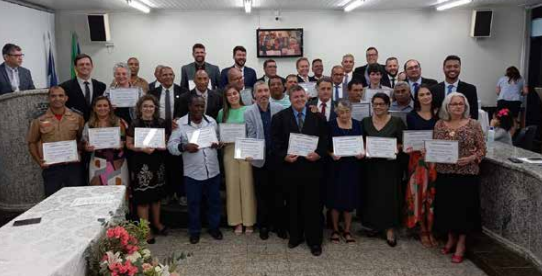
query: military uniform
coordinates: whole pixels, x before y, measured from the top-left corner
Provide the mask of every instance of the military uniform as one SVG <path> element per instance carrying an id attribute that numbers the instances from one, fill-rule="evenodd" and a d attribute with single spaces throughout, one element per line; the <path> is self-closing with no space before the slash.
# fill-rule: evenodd
<path id="1" fill-rule="evenodd" d="M 27 137 L 28 144 L 35 143 L 38 145 L 39 156 L 42 160 L 43 155 L 41 143 L 75 140 L 79 143 L 84 125 L 84 120 L 82 116 L 66 107 L 64 115 L 58 120 L 53 112 L 49 109 L 42 115 L 32 121 Z M 65 186 L 79 186 L 83 185 L 83 175 L 82 166 L 80 162 L 72 163 L 55 164 L 50 166 L 42 171 L 42 175 L 44 180 L 45 191 L 45 195 L 49 196 Z"/>

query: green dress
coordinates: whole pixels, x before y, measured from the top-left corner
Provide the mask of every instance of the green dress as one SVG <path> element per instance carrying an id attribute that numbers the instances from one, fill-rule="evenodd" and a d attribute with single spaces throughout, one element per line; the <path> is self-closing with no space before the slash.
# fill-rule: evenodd
<path id="1" fill-rule="evenodd" d="M 401 216 L 401 172 L 398 160 L 391 160 L 379 158 L 367 158 L 365 162 L 366 168 L 365 181 L 362 181 L 362 191 L 360 208 L 362 214 L 361 219 L 363 225 L 372 229 L 380 231 L 400 226 Z M 374 127 L 371 116 L 364 118 L 361 123 L 363 136 L 397 138 L 397 143 L 402 143 L 402 135 L 403 131 L 406 127 L 401 119 L 392 116 L 389 122 L 379 131 Z"/>

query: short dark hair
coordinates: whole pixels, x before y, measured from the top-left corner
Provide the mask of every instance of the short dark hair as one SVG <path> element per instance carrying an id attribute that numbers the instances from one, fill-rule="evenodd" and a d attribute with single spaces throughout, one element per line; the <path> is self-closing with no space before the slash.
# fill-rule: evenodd
<path id="1" fill-rule="evenodd" d="M 8 43 L 4 45 L 2 49 L 2 55 L 9 55 L 11 52 L 16 51 L 21 51 L 22 49 L 17 45 L 10 43 Z"/>
<path id="2" fill-rule="evenodd" d="M 245 48 L 242 46 L 235 46 L 233 49 L 233 54 L 234 56 L 236 52 L 239 51 L 246 53 L 247 52 Z"/>
<path id="3" fill-rule="evenodd" d="M 367 68 L 367 74 L 370 75 L 372 73 L 378 73 L 382 74 L 381 70 L 380 65 L 376 64 L 369 64 Z"/>
<path id="4" fill-rule="evenodd" d="M 268 86 L 270 86 L 271 80 L 275 79 L 279 79 L 281 81 L 282 85 L 284 85 L 284 81 L 280 76 L 277 75 L 269 77 L 268 84 L 267 82 Z"/>
<path id="5" fill-rule="evenodd" d="M 269 59 L 265 61 L 263 65 L 264 69 L 267 67 L 268 63 L 272 62 L 275 63 L 276 63 L 276 61 L 272 59 Z"/>
<path id="6" fill-rule="evenodd" d="M 199 95 L 196 93 L 193 94 L 191 93 L 188 99 L 188 106 L 191 106 L 194 101 L 198 99 L 205 99 L 200 95 Z"/>
<path id="7" fill-rule="evenodd" d="M 379 92 L 375 94 L 371 100 L 371 103 L 374 103 L 374 100 L 378 98 L 382 99 L 385 103 L 385 104 L 389 106 L 390 104 L 390 97 L 386 94 L 382 92 Z"/>
<path id="8" fill-rule="evenodd" d="M 297 75 L 293 74 L 289 74 L 285 79 L 286 81 L 290 78 L 295 78 L 297 81 Z"/>
<path id="9" fill-rule="evenodd" d="M 323 59 L 317 58 L 312 61 L 312 65 L 314 65 L 314 63 L 318 62 L 322 62 L 320 63 L 324 62 L 321 60 Z"/>
<path id="10" fill-rule="evenodd" d="M 443 65 L 445 65 L 447 61 L 452 61 L 450 60 L 458 61 L 460 65 L 461 64 L 461 60 L 459 56 L 455 55 L 448 55 L 445 59 L 443 63 Z"/>
<path id="11" fill-rule="evenodd" d="M 319 79 L 318 78 L 316 85 L 318 87 L 319 87 L 321 83 L 326 82 L 330 83 L 333 87 L 333 82 L 331 78 L 329 77 L 323 77 Z"/>
<path id="12" fill-rule="evenodd" d="M 368 48 L 367 48 L 366 52 L 370 51 L 371 50 L 377 51 L 376 52 L 378 55 L 378 50 L 374 47 L 372 46 Z"/>
<path id="13" fill-rule="evenodd" d="M 50 87 L 48 91 L 48 95 L 50 95 L 53 91 L 60 90 L 64 92 L 64 95 L 67 95 L 66 91 L 60 86 L 54 86 Z"/>
<path id="14" fill-rule="evenodd" d="M 393 60 L 397 61 L 399 60 L 395 57 L 390 57 L 386 59 L 385 64 L 386 66 L 388 62 Z"/>
<path id="15" fill-rule="evenodd" d="M 355 78 L 351 80 L 347 85 L 347 89 L 350 90 L 352 89 L 353 85 L 362 85 L 363 88 L 363 84 L 359 79 Z"/>
<path id="16" fill-rule="evenodd" d="M 192 52 L 196 51 L 194 50 L 197 49 L 204 49 L 205 51 L 205 47 L 204 45 L 200 43 L 195 43 L 197 44 L 194 44 L 192 48 Z"/>
<path id="17" fill-rule="evenodd" d="M 92 58 L 89 55 L 85 54 L 80 54 L 76 56 L 74 60 L 74 66 L 76 66 L 78 61 L 82 59 L 87 58 L 89 59 L 91 64 L 93 64 Z"/>

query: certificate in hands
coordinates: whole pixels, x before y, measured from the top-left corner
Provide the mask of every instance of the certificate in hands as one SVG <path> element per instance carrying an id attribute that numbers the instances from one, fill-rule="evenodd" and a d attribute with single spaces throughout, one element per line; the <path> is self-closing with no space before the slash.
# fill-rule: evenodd
<path id="1" fill-rule="evenodd" d="M 352 118 L 353 118 L 359 121 L 366 117 L 370 117 L 371 115 L 371 108 L 370 103 L 366 102 L 364 103 L 353 103 L 352 106 Z"/>
<path id="2" fill-rule="evenodd" d="M 333 150 L 334 155 L 342 157 L 356 156 L 360 154 L 364 153 L 364 147 L 363 136 L 342 136 L 338 137 L 332 137 L 333 143 Z"/>
<path id="3" fill-rule="evenodd" d="M 433 135 L 433 131 L 431 130 L 415 131 L 410 131 L 407 130 L 403 131 L 403 148 L 407 150 L 410 146 L 412 149 L 412 151 L 420 151 L 425 148 L 424 147 L 424 142 L 428 140 L 432 140 Z"/>
<path id="4" fill-rule="evenodd" d="M 391 97 L 391 90 L 383 89 L 365 89 L 365 91 L 363 99 L 368 102 L 371 102 L 374 95 L 378 93 L 384 93 Z"/>
<path id="5" fill-rule="evenodd" d="M 161 128 L 135 128 L 134 139 L 134 146 L 137 148 L 165 148 L 165 129 Z"/>
<path id="6" fill-rule="evenodd" d="M 305 91 L 307 94 L 309 98 L 316 97 L 317 97 L 316 82 L 306 82 L 302 83 L 297 84 L 302 87 Z"/>
<path id="7" fill-rule="evenodd" d="M 265 150 L 265 140 L 261 139 L 244 138 L 240 138 L 235 141 L 234 159 L 244 160 L 249 157 L 255 160 L 264 160 L 265 154 L 264 156 Z"/>
<path id="8" fill-rule="evenodd" d="M 89 128 L 89 144 L 94 147 L 95 150 L 101 149 L 120 148 L 120 127 L 108 127 L 106 128 Z"/>
<path id="9" fill-rule="evenodd" d="M 370 158 L 379 158 L 396 159 L 397 147 L 397 139 L 395 138 L 370 137 L 369 135 L 366 139 L 366 156 Z"/>
<path id="10" fill-rule="evenodd" d="M 132 107 L 136 106 L 138 100 L 140 95 L 139 94 L 139 89 L 137 88 L 118 88 L 116 89 L 111 89 L 110 92 L 109 97 L 112 105 L 114 105 L 119 108 L 128 107 Z"/>
<path id="11" fill-rule="evenodd" d="M 430 140 L 425 142 L 425 151 L 426 149 L 425 160 L 426 162 L 455 164 L 459 158 L 459 154 L 458 141 L 446 140 Z"/>
<path id="12" fill-rule="evenodd" d="M 75 162 L 79 161 L 79 157 L 77 149 L 77 144 L 75 140 L 70 140 L 68 141 L 64 141 L 45 143 L 42 144 L 43 154 L 43 159 L 45 160 L 45 164 L 49 165 L 53 164 L 69 162 Z"/>
<path id="13" fill-rule="evenodd" d="M 198 145 L 199 148 L 206 148 L 210 147 L 214 143 L 218 143 L 218 140 L 216 135 L 216 131 L 214 127 L 207 127 L 199 129 L 191 132 L 189 132 L 187 134 L 189 142 L 190 143 Z"/>
<path id="14" fill-rule="evenodd" d="M 294 133 L 290 133 L 287 154 L 300 156 L 307 157 L 309 153 L 314 152 L 317 148 L 319 137 L 302 134 Z"/>
<path id="15" fill-rule="evenodd" d="M 237 138 L 245 138 L 246 136 L 246 125 L 244 124 L 232 124 L 224 123 L 219 125 L 220 139 L 221 142 L 226 143 L 235 143 Z"/>

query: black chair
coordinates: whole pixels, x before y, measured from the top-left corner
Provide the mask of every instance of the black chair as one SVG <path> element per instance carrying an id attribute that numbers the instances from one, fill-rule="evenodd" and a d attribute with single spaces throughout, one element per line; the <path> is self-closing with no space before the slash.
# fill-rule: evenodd
<path id="1" fill-rule="evenodd" d="M 530 152 L 533 148 L 533 145 L 534 139 L 536 135 L 538 127 L 535 125 L 530 125 L 521 130 L 514 140 L 513 144 L 515 145 L 513 146 L 519 147 L 526 150 L 530 150 Z"/>

